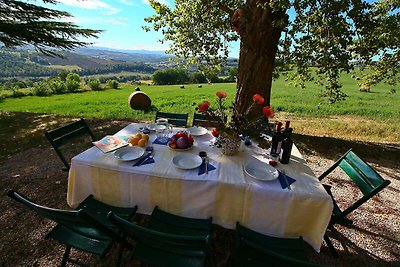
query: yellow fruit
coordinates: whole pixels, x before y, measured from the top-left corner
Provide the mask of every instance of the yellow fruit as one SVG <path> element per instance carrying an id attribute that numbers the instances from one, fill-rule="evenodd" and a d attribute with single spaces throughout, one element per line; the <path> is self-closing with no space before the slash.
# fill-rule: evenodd
<path id="1" fill-rule="evenodd" d="M 142 138 L 142 134 L 138 133 L 134 135 L 134 138 L 137 138 L 141 139 Z"/>
<path id="2" fill-rule="evenodd" d="M 131 139 L 130 143 L 133 145 L 138 145 L 138 143 L 141 139 L 142 138 L 133 137 L 135 138 Z"/>
<path id="3" fill-rule="evenodd" d="M 140 139 L 145 139 L 147 142 L 149 138 L 150 137 L 146 134 L 142 135 L 142 138 Z"/>
<path id="4" fill-rule="evenodd" d="M 145 147 L 147 143 L 147 140 L 145 139 L 140 139 L 138 142 L 138 146 L 143 147 Z"/>

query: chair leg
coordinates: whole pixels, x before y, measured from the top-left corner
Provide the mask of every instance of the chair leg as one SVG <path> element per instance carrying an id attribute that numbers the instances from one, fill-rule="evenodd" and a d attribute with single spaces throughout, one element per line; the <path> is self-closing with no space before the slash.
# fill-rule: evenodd
<path id="1" fill-rule="evenodd" d="M 67 246 L 62 259 L 61 266 L 62 267 L 63 267 L 67 264 L 66 263 L 68 260 L 71 248 L 70 246 Z"/>
<path id="2" fill-rule="evenodd" d="M 339 256 L 337 252 L 332 243 L 326 233 L 324 236 L 324 239 L 330 251 L 334 258 L 339 258 Z"/>

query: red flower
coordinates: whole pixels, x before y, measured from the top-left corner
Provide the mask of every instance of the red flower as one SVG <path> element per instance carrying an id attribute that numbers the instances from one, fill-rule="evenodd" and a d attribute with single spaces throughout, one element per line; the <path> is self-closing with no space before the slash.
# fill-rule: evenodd
<path id="1" fill-rule="evenodd" d="M 208 111 L 210 104 L 210 102 L 209 101 L 206 101 L 202 102 L 202 103 L 198 105 L 198 109 L 200 112 L 204 112 Z"/>
<path id="2" fill-rule="evenodd" d="M 262 105 L 264 103 L 264 99 L 261 95 L 257 94 L 254 94 L 252 98 L 254 99 L 252 100 L 260 105 Z"/>
<path id="3" fill-rule="evenodd" d="M 214 128 L 211 133 L 214 137 L 218 137 L 219 136 L 219 132 L 217 128 Z"/>
<path id="4" fill-rule="evenodd" d="M 217 93 L 216 91 L 216 96 L 221 99 L 224 98 L 228 97 L 227 96 L 227 93 L 226 92 L 218 91 Z"/>
<path id="5" fill-rule="evenodd" d="M 270 106 L 267 106 L 263 107 L 263 113 L 266 117 L 271 118 L 275 117 L 274 116 L 274 113 L 271 108 Z"/>

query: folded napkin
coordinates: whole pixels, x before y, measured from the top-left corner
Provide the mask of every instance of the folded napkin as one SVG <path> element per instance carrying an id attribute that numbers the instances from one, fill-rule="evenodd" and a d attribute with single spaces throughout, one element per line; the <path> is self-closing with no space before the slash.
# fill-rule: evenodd
<path id="1" fill-rule="evenodd" d="M 150 153 L 147 153 L 142 156 L 132 165 L 133 167 L 145 164 L 148 164 L 144 161 L 148 161 L 147 160 L 150 155 Z M 149 161 L 151 160 L 150 158 Z M 154 163 L 154 158 L 153 161 Z"/>
<path id="2" fill-rule="evenodd" d="M 278 178 L 281 185 L 282 189 L 285 189 L 287 186 L 284 175 L 279 171 L 279 175 Z M 289 185 L 295 182 L 296 180 L 287 175 L 286 176 L 287 181 L 289 184 Z"/>
<path id="3" fill-rule="evenodd" d="M 163 140 L 160 141 L 158 137 L 153 141 L 153 144 L 167 145 L 167 143 L 168 143 L 170 139 L 169 140 L 169 137 L 167 141 L 161 141 Z"/>
<path id="4" fill-rule="evenodd" d="M 205 163 L 204 159 L 202 163 L 199 167 L 198 175 L 201 175 L 205 173 L 205 168 L 206 166 Z M 209 172 L 216 169 L 216 167 L 215 167 L 209 163 L 208 164 L 208 172 Z"/>
<path id="5" fill-rule="evenodd" d="M 155 158 L 148 158 L 141 164 L 143 165 L 150 164 L 155 162 L 154 159 Z"/>

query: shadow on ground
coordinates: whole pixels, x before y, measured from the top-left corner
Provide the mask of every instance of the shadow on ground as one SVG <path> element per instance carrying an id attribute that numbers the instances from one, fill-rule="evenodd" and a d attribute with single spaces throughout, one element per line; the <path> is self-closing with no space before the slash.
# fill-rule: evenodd
<path id="1" fill-rule="evenodd" d="M 6 191 L 11 188 L 17 190 L 41 204 L 56 208 L 68 209 L 66 203 L 67 173 L 61 170 L 62 164 L 44 137 L 44 131 L 71 121 L 75 118 L 23 113 L 0 113 L 0 126 L 2 130 L 0 136 L 5 140 L 11 139 L 13 141 L 0 143 L 0 211 L 0 266 L 58 266 L 61 260 L 63 247 L 54 241 L 43 238 L 53 224 L 33 214 L 25 208 L 6 197 Z M 398 248 L 399 211 L 396 198 L 399 192 L 399 185 L 393 180 L 387 196 L 382 195 L 380 200 L 371 200 L 371 206 L 363 207 L 353 215 L 354 225 L 346 227 L 338 225 L 329 235 L 340 255 L 340 259 L 334 259 L 324 243 L 319 254 L 309 247 L 308 251 L 312 262 L 327 264 L 334 266 L 398 266 L 399 253 Z M 399 178 L 399 146 L 349 141 L 326 137 L 315 137 L 296 134 L 294 140 L 305 158 L 316 157 L 327 164 L 351 148 L 368 161 L 381 166 L 391 179 Z M 231 258 L 234 245 L 234 231 L 214 225 L 212 235 L 212 246 L 207 265 L 209 267 L 230 266 Z M 95 120 L 88 119 L 87 122 L 97 137 L 113 134 L 130 122 L 123 121 Z M 79 252 L 72 254 L 77 258 L 94 266 L 107 266 L 114 265 L 118 252 L 118 248 L 113 248 L 110 254 L 104 259 L 93 258 Z M 77 154 L 82 147 L 77 144 L 72 150 L 66 151 L 71 155 Z M 146 216 L 140 215 L 134 219 L 140 224 L 146 221 Z M 127 266 L 141 266 L 137 261 L 129 260 Z M 346 188 L 348 184 L 344 183 L 340 190 Z M 344 195 L 349 192 L 339 191 Z"/>

